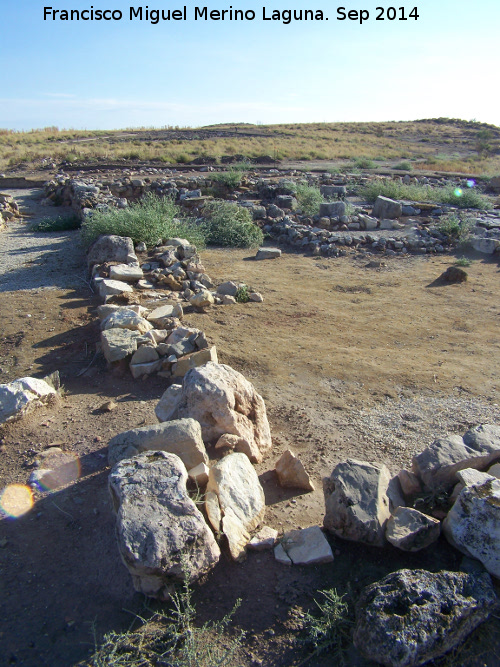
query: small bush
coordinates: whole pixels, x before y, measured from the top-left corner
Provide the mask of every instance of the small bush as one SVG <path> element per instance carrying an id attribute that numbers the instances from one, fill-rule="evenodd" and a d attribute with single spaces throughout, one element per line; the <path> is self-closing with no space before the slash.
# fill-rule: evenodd
<path id="1" fill-rule="evenodd" d="M 393 167 L 395 170 L 410 171 L 412 170 L 412 166 L 410 162 L 406 161 L 403 161 Z"/>
<path id="2" fill-rule="evenodd" d="M 319 205 L 325 201 L 323 196 L 318 188 L 304 184 L 298 184 L 296 191 L 296 197 L 299 207 L 305 215 L 313 216 L 319 214 Z"/>
<path id="3" fill-rule="evenodd" d="M 457 259 L 455 263 L 456 266 L 463 267 L 468 267 L 472 264 L 471 260 L 463 256 L 463 257 Z"/>
<path id="4" fill-rule="evenodd" d="M 227 171 L 216 173 L 211 176 L 211 180 L 215 183 L 229 190 L 233 190 L 237 188 L 241 183 L 242 175 L 242 170 L 232 168 Z"/>
<path id="5" fill-rule="evenodd" d="M 248 286 L 246 285 L 241 285 L 236 292 L 235 297 L 236 301 L 239 303 L 246 303 L 250 300 Z"/>
<path id="6" fill-rule="evenodd" d="M 339 596 L 334 588 L 318 592 L 326 599 L 322 602 L 315 601 L 320 613 L 315 615 L 307 613 L 304 619 L 304 636 L 303 643 L 313 648 L 313 655 L 317 655 L 328 650 L 332 665 L 347 665 L 346 652 L 352 641 L 352 633 L 354 625 L 352 611 L 343 596 Z"/>
<path id="7" fill-rule="evenodd" d="M 204 247 L 204 236 L 200 226 L 194 223 L 176 218 L 179 212 L 178 208 L 170 198 L 161 198 L 152 194 L 148 194 L 140 201 L 124 209 L 111 209 L 107 211 L 95 211 L 92 216 L 83 222 L 81 231 L 84 244 L 88 246 L 99 236 L 103 234 L 114 234 L 120 236 L 130 237 L 136 243 L 143 241 L 150 247 L 156 245 L 159 239 L 178 236 L 185 238 L 199 247 Z"/>
<path id="8" fill-rule="evenodd" d="M 360 169 L 371 169 L 375 167 L 373 160 L 363 157 L 359 157 L 354 159 L 354 166 Z"/>
<path id="9" fill-rule="evenodd" d="M 440 233 L 446 236 L 449 243 L 464 243 L 469 237 L 474 224 L 472 220 L 459 214 L 450 214 L 442 218 L 437 228 Z"/>
<path id="10" fill-rule="evenodd" d="M 391 180 L 383 180 L 381 181 L 374 181 L 368 184 L 360 190 L 360 194 L 370 202 L 374 202 L 379 195 L 394 199 L 407 200 L 417 202 L 433 202 L 452 205 L 461 208 L 475 208 L 483 210 L 491 208 L 491 203 L 486 196 L 482 195 L 473 188 L 462 189 L 451 186 L 436 188 L 426 185 L 407 185 Z"/>
<path id="11" fill-rule="evenodd" d="M 475 188 L 455 188 L 451 186 L 438 189 L 440 192 L 438 201 L 442 203 L 456 206 L 459 208 L 471 208 L 483 210 L 492 208 L 492 204 L 487 197 L 481 194 Z"/>
<path id="12" fill-rule="evenodd" d="M 203 212 L 206 218 L 203 227 L 207 244 L 228 247 L 255 247 L 261 245 L 264 237 L 261 229 L 253 222 L 249 211 L 235 203 L 219 200 L 206 203 Z"/>
<path id="13" fill-rule="evenodd" d="M 147 622 L 141 618 L 143 624 L 138 630 L 120 633 L 111 632 L 105 635 L 101 646 L 97 646 L 92 657 L 85 664 L 92 667 L 144 667 L 148 665 L 164 665 L 170 667 L 231 667 L 234 663 L 236 652 L 240 649 L 244 633 L 240 632 L 232 636 L 228 634 L 228 626 L 241 601 L 238 601 L 232 611 L 220 621 L 211 621 L 199 627 L 195 626 L 196 613 L 192 600 L 191 590 L 187 582 L 182 589 L 176 591 L 172 596 L 172 610 L 168 613 L 155 613 Z"/>
<path id="14" fill-rule="evenodd" d="M 67 216 L 62 215 L 55 218 L 47 217 L 43 218 L 40 222 L 33 224 L 30 230 L 38 232 L 50 232 L 74 230 L 81 227 L 81 220 L 76 214 L 66 215 Z"/>

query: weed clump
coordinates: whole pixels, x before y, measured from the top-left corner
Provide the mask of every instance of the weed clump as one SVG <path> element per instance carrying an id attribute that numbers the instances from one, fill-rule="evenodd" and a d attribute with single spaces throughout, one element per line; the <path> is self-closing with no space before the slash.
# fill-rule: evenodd
<path id="1" fill-rule="evenodd" d="M 450 186 L 435 188 L 428 185 L 411 184 L 407 185 L 399 182 L 385 179 L 368 184 L 360 190 L 360 194 L 370 202 L 374 202 L 379 195 L 393 199 L 417 202 L 433 202 L 452 205 L 461 208 L 474 208 L 484 210 L 491 208 L 491 204 L 487 197 L 472 188 L 461 189 Z"/>
<path id="2" fill-rule="evenodd" d="M 55 217 L 57 218 L 46 217 L 31 227 L 31 231 L 47 233 L 52 232 L 74 230 L 81 227 L 81 219 L 75 214 L 71 214 L 69 215 L 62 215 Z"/>
<path id="3" fill-rule="evenodd" d="M 236 292 L 235 297 L 236 301 L 239 303 L 247 303 L 250 299 L 248 286 L 244 284 L 239 287 Z"/>
<path id="4" fill-rule="evenodd" d="M 462 214 L 450 214 L 442 218 L 437 228 L 440 233 L 444 235 L 449 243 L 453 243 L 462 244 L 466 242 L 470 236 L 474 223 L 470 218 L 466 217 Z"/>
<path id="5" fill-rule="evenodd" d="M 299 207 L 305 215 L 313 216 L 319 214 L 320 204 L 324 203 L 325 199 L 318 188 L 304 184 L 298 184 L 296 190 L 296 197 Z"/>
<path id="6" fill-rule="evenodd" d="M 85 245 L 89 245 L 102 234 L 111 234 L 132 238 L 134 243 L 144 242 L 149 246 L 155 246 L 160 239 L 178 236 L 185 238 L 199 247 L 204 247 L 204 236 L 200 226 L 193 222 L 176 218 L 180 211 L 171 198 L 161 198 L 156 195 L 149 193 L 140 201 L 124 209 L 111 209 L 104 211 L 96 211 L 82 223 L 82 238 Z"/>
<path id="7" fill-rule="evenodd" d="M 205 219 L 202 228 L 207 244 L 228 247 L 234 247 L 249 248 L 261 245 L 264 237 L 260 228 L 253 222 L 249 211 L 235 203 L 218 200 L 206 203 L 203 209 Z"/>

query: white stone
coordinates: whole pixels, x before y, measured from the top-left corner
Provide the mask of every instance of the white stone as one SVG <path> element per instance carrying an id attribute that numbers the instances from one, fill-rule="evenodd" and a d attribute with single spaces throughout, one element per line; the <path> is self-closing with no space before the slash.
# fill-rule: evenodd
<path id="1" fill-rule="evenodd" d="M 399 506 L 395 511 L 388 521 L 386 529 L 386 538 L 392 545 L 404 551 L 413 552 L 418 551 L 428 546 L 434 542 L 439 538 L 441 528 L 439 520 L 422 513 L 415 509 Z"/>
<path id="2" fill-rule="evenodd" d="M 314 487 L 302 463 L 295 455 L 292 451 L 288 449 L 284 452 L 276 463 L 275 468 L 279 483 L 283 487 L 303 489 L 307 491 L 314 491 Z"/>
<path id="3" fill-rule="evenodd" d="M 133 292 L 133 288 L 127 283 L 122 281 L 106 279 L 102 279 L 97 283 L 99 294 L 102 298 L 113 295 L 120 294 L 124 292 L 128 292 L 129 293 Z"/>
<path id="4" fill-rule="evenodd" d="M 281 541 L 282 547 L 294 565 L 308 565 L 326 563 L 334 560 L 331 548 L 325 536 L 319 526 L 313 526 L 303 529 L 293 530 L 285 533 Z"/>
<path id="5" fill-rule="evenodd" d="M 161 361 L 155 361 L 151 362 L 136 364 L 130 364 L 130 370 L 133 378 L 136 379 L 142 378 L 142 377 L 153 374 L 161 369 Z"/>
<path id="6" fill-rule="evenodd" d="M 181 319 L 183 316 L 183 310 L 181 305 L 177 303 L 164 305 L 154 309 L 149 315 L 147 319 L 157 327 L 162 328 L 166 328 L 165 326 L 171 318 L 176 318 Z"/>
<path id="7" fill-rule="evenodd" d="M 293 565 L 291 560 L 285 551 L 281 543 L 279 543 L 274 549 L 275 560 L 280 563 L 286 565 Z"/>
<path id="8" fill-rule="evenodd" d="M 278 536 L 278 531 L 268 526 L 263 526 L 252 538 L 248 544 L 248 550 L 261 551 L 270 549 L 274 547 Z"/>
<path id="9" fill-rule="evenodd" d="M 256 472 L 248 458 L 243 453 L 232 453 L 225 457 L 211 468 L 206 491 L 213 493 L 217 498 L 220 509 L 221 520 L 218 525 L 211 511 L 210 500 L 207 506 L 207 513 L 215 531 L 222 531 L 227 538 L 231 555 L 236 560 L 241 560 L 245 557 L 246 546 L 250 540 L 250 534 L 262 521 L 265 511 L 265 497 Z"/>
<path id="10" fill-rule="evenodd" d="M 101 323 L 101 330 L 107 330 L 117 328 L 128 329 L 132 331 L 137 331 L 142 334 L 153 329 L 153 325 L 145 319 L 132 310 L 120 308 L 111 312 Z"/>
<path id="11" fill-rule="evenodd" d="M 214 302 L 214 298 L 212 294 L 207 290 L 201 290 L 200 292 L 192 296 L 189 300 L 190 304 L 197 308 L 203 308 L 212 305 Z"/>
<path id="12" fill-rule="evenodd" d="M 110 440 L 108 447 L 108 457 L 109 465 L 113 466 L 120 460 L 133 457 L 146 451 L 163 451 L 175 454 L 182 460 L 187 470 L 191 470 L 201 463 L 208 463 L 208 458 L 202 438 L 200 425 L 194 419 L 181 419 L 160 424 L 136 428 L 119 434 Z"/>
<path id="13" fill-rule="evenodd" d="M 109 275 L 110 279 L 115 280 L 127 282 L 135 282 L 143 278 L 143 273 L 142 269 L 138 266 L 132 266 L 125 264 L 120 264 L 118 265 L 114 265 L 110 267 L 110 273 Z"/>
<path id="14" fill-rule="evenodd" d="M 13 418 L 21 416 L 29 409 L 46 402 L 51 397 L 57 395 L 57 391 L 45 381 L 40 379 L 28 377 L 24 377 L 7 384 L 0 384 L 0 423 L 3 423 Z"/>
<path id="15" fill-rule="evenodd" d="M 173 418 L 174 415 L 182 396 L 182 385 L 178 384 L 173 384 L 164 392 L 155 408 L 155 413 L 159 421 L 162 422 L 168 421 Z"/>
<path id="16" fill-rule="evenodd" d="M 189 479 L 196 483 L 197 485 L 201 487 L 206 485 L 208 481 L 209 477 L 209 473 L 210 469 L 203 461 L 196 466 L 188 471 L 188 475 Z"/>
<path id="17" fill-rule="evenodd" d="M 108 363 L 110 363 L 121 360 L 134 353 L 137 349 L 137 340 L 141 335 L 137 332 L 119 328 L 115 328 L 101 332 L 101 344 L 103 353 Z"/>

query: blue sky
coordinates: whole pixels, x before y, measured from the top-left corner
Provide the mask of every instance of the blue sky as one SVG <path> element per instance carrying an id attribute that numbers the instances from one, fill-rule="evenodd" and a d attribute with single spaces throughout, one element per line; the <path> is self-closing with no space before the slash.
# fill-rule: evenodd
<path id="1" fill-rule="evenodd" d="M 498 78 L 500 67 L 500 3 L 496 0 L 472 2 L 444 0 L 413 0 L 405 5 L 406 17 L 416 5 L 419 19 L 376 21 L 377 7 L 403 6 L 399 3 L 343 0 L 335 4 L 319 0 L 314 5 L 286 0 L 259 3 L 233 1 L 223 4 L 186 1 L 188 21 L 150 22 L 129 21 L 129 6 L 146 8 L 146 4 L 113 0 L 2 0 L 0 54 L 3 87 L 0 93 L 0 128 L 28 129 L 54 125 L 61 128 L 104 129 L 145 126 L 184 125 L 196 126 L 221 122 L 260 122 L 264 123 L 405 120 L 443 116 L 500 124 L 500 96 Z M 91 9 L 114 9 L 123 11 L 122 21 L 43 21 L 44 6 L 54 9 Z M 253 9 L 257 15 L 254 21 L 194 21 L 194 6 L 212 9 Z M 270 17 L 274 9 L 321 9 L 328 21 L 283 22 L 262 20 L 262 7 Z M 337 21 L 337 6 L 352 10 L 367 9 L 371 17 L 361 25 L 358 21 Z M 176 9 L 185 6 L 174 0 L 149 0 L 149 9 Z"/>

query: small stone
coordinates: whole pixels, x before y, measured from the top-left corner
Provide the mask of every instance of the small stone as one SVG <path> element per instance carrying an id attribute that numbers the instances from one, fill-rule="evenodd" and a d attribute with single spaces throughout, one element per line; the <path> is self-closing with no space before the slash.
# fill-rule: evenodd
<path id="1" fill-rule="evenodd" d="M 193 296 L 189 300 L 190 304 L 197 308 L 203 308 L 212 305 L 214 302 L 214 298 L 210 292 L 206 290 L 202 290 Z"/>
<path id="2" fill-rule="evenodd" d="M 287 565 L 293 565 L 291 560 L 285 551 L 281 543 L 279 543 L 274 549 L 275 560 L 282 564 Z"/>
<path id="3" fill-rule="evenodd" d="M 261 551 L 270 549 L 274 547 L 278 535 L 278 531 L 268 526 L 263 526 L 252 538 L 248 544 L 248 549 L 256 551 Z"/>
<path id="4" fill-rule="evenodd" d="M 118 405 L 115 401 L 111 400 L 107 401 L 100 406 L 99 410 L 102 412 L 111 412 L 116 409 Z"/>
<path id="5" fill-rule="evenodd" d="M 263 296 L 260 293 L 256 292 L 251 292 L 249 295 L 249 301 L 257 303 L 262 303 L 264 300 Z"/>
<path id="6" fill-rule="evenodd" d="M 275 468 L 280 486 L 291 488 L 298 488 L 313 492 L 315 488 L 310 479 L 301 461 L 295 456 L 291 450 L 286 450 L 277 462 Z"/>
<path id="7" fill-rule="evenodd" d="M 197 351 L 180 358 L 172 367 L 172 375 L 175 377 L 184 377 L 188 371 L 192 369 L 210 362 L 218 363 L 216 347 L 212 346 L 211 348 Z"/>
<path id="8" fill-rule="evenodd" d="M 256 260 L 260 260 L 273 259 L 281 257 L 281 250 L 278 248 L 262 247 L 258 249 L 255 258 Z"/>
<path id="9" fill-rule="evenodd" d="M 110 267 L 110 279 L 115 280 L 127 282 L 135 282 L 143 278 L 143 273 L 142 269 L 138 266 L 132 266 L 124 264 L 114 265 Z"/>
<path id="10" fill-rule="evenodd" d="M 200 487 L 204 487 L 208 482 L 210 469 L 205 462 L 201 462 L 196 466 L 188 471 L 188 476 L 190 480 L 194 482 Z"/>
<path id="11" fill-rule="evenodd" d="M 308 565 L 325 563 L 334 561 L 333 554 L 329 544 L 324 534 L 319 526 L 312 526 L 308 528 L 290 531 L 284 534 L 281 543 L 286 553 L 294 565 Z"/>
<path id="12" fill-rule="evenodd" d="M 151 362 L 158 361 L 159 357 L 158 353 L 154 347 L 147 345 L 142 345 L 133 355 L 131 359 L 131 364 L 143 364 Z"/>
<path id="13" fill-rule="evenodd" d="M 103 299 L 108 296 L 119 294 L 124 292 L 129 293 L 133 292 L 133 288 L 127 283 L 122 281 L 106 279 L 100 279 L 97 284 L 99 294 Z"/>
<path id="14" fill-rule="evenodd" d="M 227 295 L 224 295 L 222 298 L 222 305 L 232 305 L 237 303 L 235 297 Z"/>
<path id="15" fill-rule="evenodd" d="M 415 552 L 427 547 L 438 539 L 440 534 L 440 522 L 437 520 L 414 509 L 400 506 L 395 511 L 387 523 L 386 532 L 386 538 L 392 545 L 404 551 Z"/>

